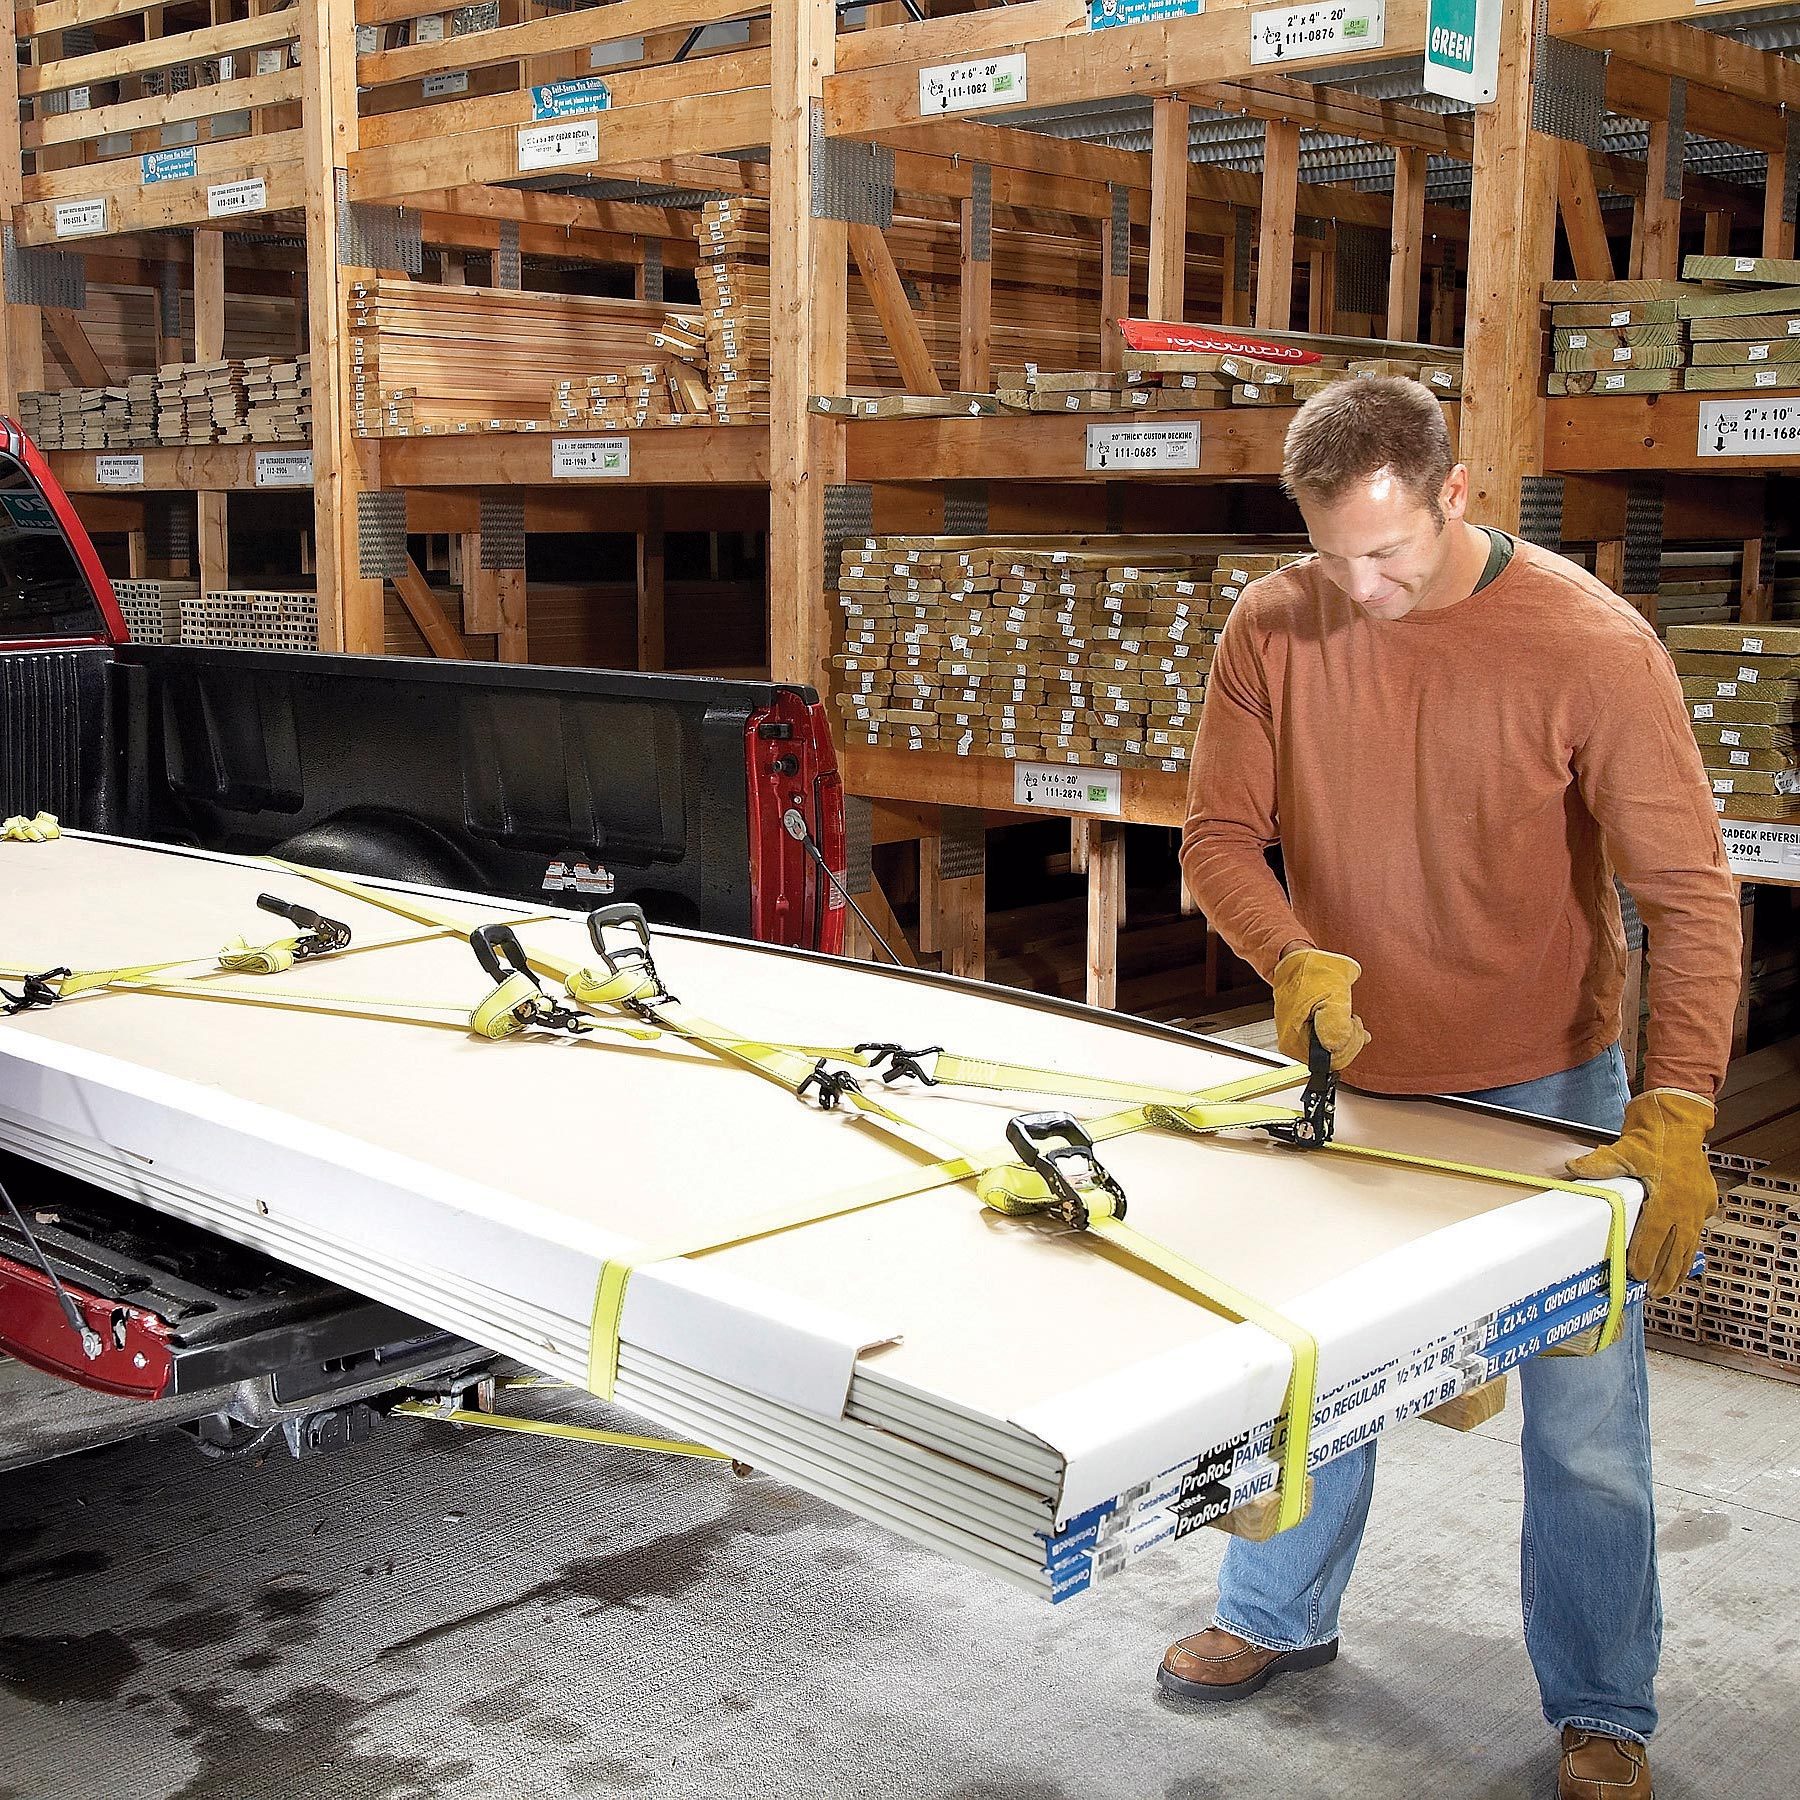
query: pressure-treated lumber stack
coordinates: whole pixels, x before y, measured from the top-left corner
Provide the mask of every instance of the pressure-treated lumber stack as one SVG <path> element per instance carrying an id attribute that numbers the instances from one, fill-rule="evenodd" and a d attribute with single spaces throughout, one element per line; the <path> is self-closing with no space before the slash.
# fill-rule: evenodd
<path id="1" fill-rule="evenodd" d="M 1557 281 L 1544 284 L 1543 297 L 1550 302 L 1550 373 L 1545 390 L 1552 395 L 1660 392 L 1678 388 L 1686 355 L 1679 308 L 1681 297 L 1696 291 L 1687 283 L 1672 281 Z"/>
<path id="2" fill-rule="evenodd" d="M 1800 705 L 1800 626 L 1740 624 L 1675 627 L 1667 634 L 1719 812 L 1726 817 L 1770 821 L 1800 818 L 1800 758 L 1796 752 L 1795 718 Z"/>
<path id="3" fill-rule="evenodd" d="M 99 450 L 147 445 L 156 443 L 156 377 L 145 375 L 132 377 L 123 386 L 83 387 L 20 394 L 20 423 L 28 436 L 43 450 Z"/>
<path id="4" fill-rule="evenodd" d="M 199 598 L 199 585 L 193 581 L 164 579 L 114 578 L 112 586 L 131 638 L 138 643 L 178 643 L 182 641 L 183 608 L 192 606 Z"/>
<path id="5" fill-rule="evenodd" d="M 697 278 L 704 312 L 704 325 L 714 420 L 724 424 L 748 423 L 768 418 L 770 370 L 769 285 L 769 204 L 764 200 L 735 196 L 706 203 L 700 222 Z"/>
<path id="6" fill-rule="evenodd" d="M 459 287 L 379 279 L 354 286 L 350 310 L 354 421 L 360 436 L 409 436 L 480 430 L 538 430 L 553 422 L 558 384 L 578 370 L 584 376 L 660 360 L 653 339 L 669 322 L 670 309 L 656 302 Z"/>
<path id="7" fill-rule="evenodd" d="M 851 742 L 1016 759 L 1180 771 L 1186 764 L 1218 632 L 1246 583 L 1298 557 L 1292 545 L 1202 538 L 1036 537 L 931 538 L 882 536 L 846 545 L 837 583 L 845 627 L 836 656 L 836 704 Z"/>
<path id="8" fill-rule="evenodd" d="M 1679 302 L 1689 338 L 1688 361 L 1682 384 L 1687 388 L 1715 391 L 1752 391 L 1800 386 L 1800 262 L 1747 257 L 1688 256 L 1683 268 L 1687 279 L 1716 284 Z"/>

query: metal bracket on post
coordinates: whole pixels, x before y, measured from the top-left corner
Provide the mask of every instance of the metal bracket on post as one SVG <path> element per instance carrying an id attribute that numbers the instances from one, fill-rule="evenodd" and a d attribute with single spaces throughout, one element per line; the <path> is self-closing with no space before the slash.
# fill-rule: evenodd
<path id="1" fill-rule="evenodd" d="M 172 564 L 192 564 L 194 543 L 194 497 L 190 495 L 168 494 L 145 494 L 144 506 L 145 553 L 150 560 Z"/>
<path id="2" fill-rule="evenodd" d="M 1539 0 L 1536 9 L 1536 39 L 1532 94 L 1532 129 L 1597 151 L 1604 148 L 1606 52 L 1551 37 L 1548 30 L 1548 0 Z"/>
<path id="3" fill-rule="evenodd" d="M 643 299 L 652 302 L 662 302 L 664 298 L 664 265 L 662 239 L 650 237 L 643 240 Z"/>
<path id="4" fill-rule="evenodd" d="M 1111 211 L 1110 257 L 1109 274 L 1114 279 L 1129 279 L 1131 264 L 1131 230 L 1130 191 L 1124 184 L 1114 183 L 1108 185 Z"/>
<path id="5" fill-rule="evenodd" d="M 79 311 L 86 306 L 85 259 L 79 254 L 42 247 L 19 246 L 13 227 L 9 222 L 0 233 L 0 258 L 4 263 L 4 297 L 8 304 L 43 306 Z"/>
<path id="6" fill-rule="evenodd" d="M 940 810 L 940 879 L 951 880 L 983 876 L 986 868 L 986 831 L 985 816 L 981 809 L 947 806 Z"/>
<path id="7" fill-rule="evenodd" d="M 383 580 L 398 578 L 406 571 L 406 497 L 403 489 L 362 491 L 357 494 L 359 575 L 364 579 Z"/>
<path id="8" fill-rule="evenodd" d="M 947 537 L 984 536 L 989 530 L 989 505 L 987 484 L 979 481 L 951 481 L 944 485 L 944 532 Z"/>
<path id="9" fill-rule="evenodd" d="M 334 170 L 340 260 L 347 266 L 379 269 L 420 275 L 423 271 L 422 215 L 407 208 L 361 204 L 348 200 L 346 170 Z"/>
<path id="10" fill-rule="evenodd" d="M 811 215 L 816 218 L 866 224 L 885 230 L 893 223 L 895 155 L 892 146 L 824 135 L 822 103 L 813 99 L 810 114 L 812 157 Z"/>
<path id="11" fill-rule="evenodd" d="M 1622 581 L 1625 594 L 1655 594 L 1660 588 L 1664 525 L 1665 491 L 1663 477 L 1653 475 L 1634 479 L 1627 490 Z"/>
<path id="12" fill-rule="evenodd" d="M 971 170 L 970 220 L 971 224 L 967 253 L 970 261 L 986 263 L 992 260 L 992 194 L 991 166 L 977 163 Z"/>
<path id="13" fill-rule="evenodd" d="M 1664 198 L 1678 201 L 1682 197 L 1687 133 L 1685 125 L 1689 84 L 1683 78 L 1673 78 L 1670 83 L 1666 158 L 1662 174 Z"/>
<path id="14" fill-rule="evenodd" d="M 1251 266 L 1253 250 L 1253 229 L 1249 208 L 1233 208 L 1235 253 L 1234 266 L 1234 292 L 1247 296 L 1251 290 Z"/>
<path id="15" fill-rule="evenodd" d="M 1369 226 L 1340 222 L 1336 234 L 1335 266 L 1336 304 L 1340 313 L 1373 314 L 1383 308 L 1387 268 L 1386 235 Z"/>
<path id="16" fill-rule="evenodd" d="M 1559 553 L 1562 541 L 1565 484 L 1563 476 L 1525 475 L 1520 480 L 1520 536 L 1529 542 Z"/>
<path id="17" fill-rule="evenodd" d="M 836 595 L 845 544 L 872 537 L 872 487 L 865 484 L 828 484 L 825 489 L 823 508 L 824 519 L 823 536 L 824 583 L 829 593 Z"/>
<path id="18" fill-rule="evenodd" d="M 161 335 L 166 339 L 179 340 L 182 334 L 182 292 L 181 269 L 172 261 L 165 261 L 160 267 L 158 293 Z"/>
<path id="19" fill-rule="evenodd" d="M 484 492 L 479 499 L 480 568 L 492 572 L 522 570 L 525 566 L 524 511 L 522 500 Z"/>
<path id="20" fill-rule="evenodd" d="M 1794 224 L 1800 211 L 1800 110 L 1789 110 L 1786 115 L 1786 145 L 1784 165 L 1784 178 L 1781 201 L 1781 217 L 1785 223 Z"/>
<path id="21" fill-rule="evenodd" d="M 493 259 L 493 277 L 495 288 L 518 291 L 522 284 L 519 222 L 515 220 L 502 220 L 499 227 L 497 247 Z"/>
<path id="22" fill-rule="evenodd" d="M 846 796 L 844 803 L 845 847 L 845 867 L 844 884 L 847 892 L 854 895 L 867 894 L 873 883 L 872 856 L 872 802 L 864 797 Z"/>

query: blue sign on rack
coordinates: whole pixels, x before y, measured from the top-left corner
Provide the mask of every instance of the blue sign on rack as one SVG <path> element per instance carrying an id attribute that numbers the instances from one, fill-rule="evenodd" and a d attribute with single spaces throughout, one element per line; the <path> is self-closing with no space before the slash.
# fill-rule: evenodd
<path id="1" fill-rule="evenodd" d="M 1152 23 L 1176 18 L 1197 16 L 1204 11 L 1205 0 L 1089 0 L 1089 29 L 1098 30 L 1122 26 Z"/>
<path id="2" fill-rule="evenodd" d="M 585 77 L 532 87 L 531 92 L 534 119 L 542 121 L 596 113 L 610 108 L 610 94 L 605 81 L 598 77 Z"/>
<path id="3" fill-rule="evenodd" d="M 141 154 L 140 159 L 141 185 L 149 185 L 171 180 L 195 178 L 199 173 L 196 147 L 190 146 Z"/>

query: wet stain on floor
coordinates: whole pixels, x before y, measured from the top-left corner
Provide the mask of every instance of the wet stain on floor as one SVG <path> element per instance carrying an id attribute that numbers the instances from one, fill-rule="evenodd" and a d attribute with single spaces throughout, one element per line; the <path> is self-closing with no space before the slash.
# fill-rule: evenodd
<path id="1" fill-rule="evenodd" d="M 25 1561 L 0 1568 L 0 1586 L 20 1582 L 48 1583 L 89 1577 L 105 1572 L 112 1567 L 112 1557 L 98 1550 L 76 1550 L 57 1556 Z"/>
<path id="2" fill-rule="evenodd" d="M 8 1635 L 0 1638 L 0 1684 L 42 1705 L 117 1700 L 126 1681 L 142 1667 L 142 1659 L 121 1636 L 109 1630 L 80 1635 L 50 1636 Z"/>

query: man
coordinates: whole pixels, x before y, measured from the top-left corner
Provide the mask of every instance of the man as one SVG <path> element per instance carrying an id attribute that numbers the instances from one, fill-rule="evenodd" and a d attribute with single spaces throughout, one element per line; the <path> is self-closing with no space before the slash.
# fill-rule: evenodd
<path id="1" fill-rule="evenodd" d="M 1359 1088 L 1386 1094 L 1455 1093 L 1620 1134 L 1569 1166 L 1577 1177 L 1638 1176 L 1648 1192 L 1628 1253 L 1631 1273 L 1665 1295 L 1684 1277 L 1717 1193 L 1702 1144 L 1727 1062 L 1739 973 L 1739 914 L 1713 806 L 1671 661 L 1640 615 L 1576 564 L 1466 520 L 1468 472 L 1455 462 L 1439 403 L 1418 383 L 1382 377 L 1338 382 L 1302 406 L 1286 438 L 1283 484 L 1301 509 L 1316 555 L 1248 587 L 1218 644 L 1194 760 L 1181 863 L 1202 909 L 1231 946 L 1273 984 L 1280 1048 L 1302 1059 L 1310 1028 Z M 1524 1632 L 1548 1721 L 1561 1735 L 1561 1800 L 1652 1800 L 1648 1757 L 1660 1636 L 1642 1314 L 1634 1308 L 1617 1344 L 1592 1358 L 1534 1359 L 1522 1367 Z M 1199 1700 L 1247 1697 L 1276 1675 L 1336 1657 L 1339 1606 L 1365 1526 L 1376 1462 L 1373 1444 L 1319 1469 L 1309 1517 L 1267 1543 L 1230 1542 L 1214 1627 L 1172 1645 L 1159 1674 L 1165 1689 Z M 1614 870 L 1645 919 L 1654 963 L 1645 1092 L 1630 1100 L 1619 1045 L 1625 949 Z M 1278 841 L 1284 853 L 1285 894 L 1264 855 Z"/>

